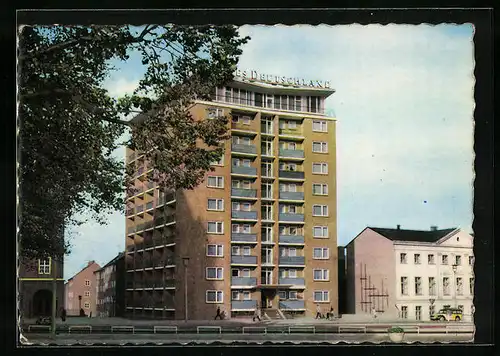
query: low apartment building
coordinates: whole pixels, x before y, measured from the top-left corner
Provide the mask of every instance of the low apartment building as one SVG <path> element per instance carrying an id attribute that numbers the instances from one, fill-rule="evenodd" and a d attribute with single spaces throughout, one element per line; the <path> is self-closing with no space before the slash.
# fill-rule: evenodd
<path id="1" fill-rule="evenodd" d="M 415 230 L 404 230 L 398 225 L 396 229 L 367 227 L 347 245 L 347 281 L 346 296 L 348 313 L 370 313 L 373 308 L 379 312 L 398 316 L 405 319 L 422 320 L 429 320 L 431 314 L 443 307 L 449 306 L 461 308 L 464 312 L 464 320 L 471 320 L 473 312 L 474 281 L 473 266 L 473 236 L 458 228 L 441 229 L 434 227 L 427 231 Z"/>
<path id="2" fill-rule="evenodd" d="M 65 285 L 65 308 L 68 316 L 78 316 L 82 308 L 86 316 L 96 316 L 96 295 L 95 291 L 96 279 L 94 272 L 100 268 L 100 265 L 93 261 L 89 261 L 85 267 L 67 281 Z"/>
<path id="3" fill-rule="evenodd" d="M 118 255 L 101 268 L 95 271 L 94 273 L 96 277 L 96 316 L 103 317 L 123 317 L 125 308 L 125 264 L 124 253 L 119 253 Z"/>

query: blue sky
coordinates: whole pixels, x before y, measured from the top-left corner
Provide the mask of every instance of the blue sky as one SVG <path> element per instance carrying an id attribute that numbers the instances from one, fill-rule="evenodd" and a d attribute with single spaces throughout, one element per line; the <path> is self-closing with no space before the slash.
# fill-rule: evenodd
<path id="1" fill-rule="evenodd" d="M 398 224 L 408 229 L 429 229 L 432 224 L 444 228 L 460 226 L 471 233 L 473 192 L 473 91 L 474 83 L 473 28 L 471 24 L 457 25 L 393 25 L 307 26 L 245 26 L 240 29 L 241 34 L 253 37 L 245 47 L 239 63 L 239 69 L 253 69 L 264 73 L 311 79 L 329 80 L 337 92 L 326 101 L 326 108 L 335 111 L 337 118 L 337 139 L 338 245 L 346 244 L 366 226 L 394 227 Z M 72 277 L 89 259 L 104 264 L 124 248 L 125 234 L 125 219 L 119 212 L 109 216 L 109 224 L 105 226 L 89 223 L 74 230 L 73 249 L 65 264 L 65 278 Z M 119 96 L 134 90 L 144 71 L 138 55 L 132 55 L 128 63 L 118 64 L 120 69 L 112 74 L 104 84 L 113 96 Z M 124 158 L 124 150 L 119 150 L 116 155 Z"/>

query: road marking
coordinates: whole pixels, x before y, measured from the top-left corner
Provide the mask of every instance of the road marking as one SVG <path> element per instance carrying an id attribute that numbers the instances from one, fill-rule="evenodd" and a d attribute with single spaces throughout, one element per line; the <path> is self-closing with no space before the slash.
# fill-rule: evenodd
<path id="1" fill-rule="evenodd" d="M 288 331 L 289 335 L 290 333 L 291 335 L 292 331 L 298 331 L 303 330 L 301 331 L 308 330 L 312 330 L 312 333 L 315 333 L 315 326 L 289 326 Z"/>
<path id="2" fill-rule="evenodd" d="M 111 330 L 112 334 L 115 330 L 118 331 L 132 331 L 130 332 L 135 333 L 135 327 L 130 325 L 124 325 L 120 326 L 113 326 L 112 325 Z"/>
<path id="3" fill-rule="evenodd" d="M 45 329 L 49 331 L 50 331 L 51 327 L 52 326 L 44 325 L 29 325 L 28 328 L 28 332 L 32 332 L 31 331 L 32 328 L 41 329 Z"/>
<path id="4" fill-rule="evenodd" d="M 209 331 L 212 330 L 218 330 L 218 333 L 221 334 L 222 332 L 222 328 L 219 326 L 197 326 L 197 333 L 200 333 L 200 329 L 201 330 L 205 329 Z"/>
<path id="5" fill-rule="evenodd" d="M 72 325 L 74 326 L 69 326 L 68 331 L 68 333 L 71 333 L 71 331 L 76 329 L 77 330 L 88 330 L 91 334 L 92 330 L 92 326 L 90 325 Z"/>
<path id="6" fill-rule="evenodd" d="M 265 327 L 243 327 L 242 329 L 242 333 L 245 334 L 245 330 L 255 330 L 257 331 L 262 330 L 264 331 L 263 334 L 267 334 L 267 328 Z"/>
<path id="7" fill-rule="evenodd" d="M 154 326 L 154 333 L 157 333 L 157 331 L 169 332 L 178 333 L 178 329 L 177 326 Z"/>

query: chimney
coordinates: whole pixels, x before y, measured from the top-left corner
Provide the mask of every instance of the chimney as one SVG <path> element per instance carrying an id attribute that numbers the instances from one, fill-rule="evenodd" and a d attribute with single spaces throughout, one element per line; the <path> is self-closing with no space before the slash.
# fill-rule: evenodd
<path id="1" fill-rule="evenodd" d="M 398 224 L 397 226 L 397 230 L 400 230 L 401 225 Z"/>
<path id="2" fill-rule="evenodd" d="M 95 261 L 91 260 L 93 261 L 89 261 L 87 267 L 92 266 L 90 265 L 94 264 Z"/>
<path id="3" fill-rule="evenodd" d="M 438 227 L 436 226 L 431 226 L 430 229 L 432 231 L 437 231 Z"/>

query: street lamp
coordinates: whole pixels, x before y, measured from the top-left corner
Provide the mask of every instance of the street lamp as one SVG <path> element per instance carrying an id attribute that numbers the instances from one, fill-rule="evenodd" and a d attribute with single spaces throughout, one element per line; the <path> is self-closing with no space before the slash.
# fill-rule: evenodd
<path id="1" fill-rule="evenodd" d="M 455 308 L 457 307 L 457 303 L 456 299 L 457 297 L 457 287 L 456 280 L 457 264 L 453 264 L 452 266 L 454 281 L 453 283 L 454 287 L 454 302 Z"/>
<path id="2" fill-rule="evenodd" d="M 184 273 L 184 284 L 185 288 L 184 293 L 185 313 L 185 322 L 187 322 L 188 318 L 188 282 L 187 282 L 189 257 L 183 257 Z"/>

